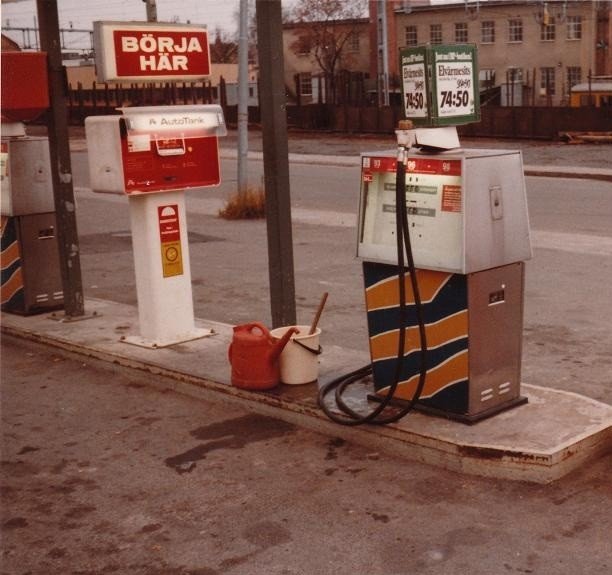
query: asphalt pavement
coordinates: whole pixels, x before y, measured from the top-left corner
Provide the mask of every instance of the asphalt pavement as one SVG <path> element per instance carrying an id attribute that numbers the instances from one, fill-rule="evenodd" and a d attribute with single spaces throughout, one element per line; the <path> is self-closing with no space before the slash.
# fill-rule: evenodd
<path id="1" fill-rule="evenodd" d="M 253 411 L 253 404 L 235 403 L 214 392 L 195 397 L 171 390 L 175 382 L 150 372 L 118 367 L 111 363 L 5 335 L 2 339 L 2 546 L 0 568 L 2 575 L 363 575 L 533 574 L 542 575 L 607 575 L 612 567 L 612 551 L 609 544 L 612 512 L 612 457 L 601 458 L 548 485 L 484 478 L 440 468 L 346 440 L 335 434 L 311 432 L 300 425 Z"/>

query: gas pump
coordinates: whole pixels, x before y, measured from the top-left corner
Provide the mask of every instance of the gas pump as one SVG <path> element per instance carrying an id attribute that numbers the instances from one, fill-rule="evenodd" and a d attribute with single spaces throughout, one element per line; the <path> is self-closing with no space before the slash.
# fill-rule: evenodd
<path id="1" fill-rule="evenodd" d="M 521 151 L 452 148 L 457 141 L 455 125 L 478 119 L 476 51 L 473 46 L 456 45 L 404 49 L 400 55 L 404 85 L 406 117 L 417 127 L 398 130 L 398 153 L 366 153 L 362 155 L 357 251 L 363 267 L 371 365 L 321 388 L 319 403 L 332 420 L 347 424 L 393 422 L 414 408 L 471 423 L 527 401 L 520 393 L 520 380 L 524 278 L 524 261 L 531 257 L 528 216 Z M 353 412 L 341 396 L 351 383 L 371 374 L 378 407 L 366 416 Z M 329 408 L 324 397 L 336 388 L 336 403 L 345 416 L 340 416 Z M 386 408 L 391 404 L 399 405 L 401 410 L 390 415 Z"/>
<path id="2" fill-rule="evenodd" d="M 26 135 L 24 123 L 35 119 L 49 107 L 46 52 L 3 52 L 1 61 L 2 73 L 1 105 L 2 114 L 0 154 L 1 204 L 1 244 L 2 264 L 1 299 L 2 309 L 11 313 L 28 314 L 44 312 L 63 307 L 63 296 L 56 231 L 56 221 L 48 138 Z"/>
<path id="3" fill-rule="evenodd" d="M 156 348 L 211 335 L 211 330 L 195 327 L 194 318 L 184 190 L 219 185 L 220 179 L 218 137 L 227 134 L 221 107 L 216 105 L 177 105 L 121 108 L 122 116 L 88 117 L 85 122 L 89 161 L 90 185 L 95 192 L 127 194 L 129 203 L 139 315 L 139 334 L 124 337 L 122 341 L 149 348 Z"/>

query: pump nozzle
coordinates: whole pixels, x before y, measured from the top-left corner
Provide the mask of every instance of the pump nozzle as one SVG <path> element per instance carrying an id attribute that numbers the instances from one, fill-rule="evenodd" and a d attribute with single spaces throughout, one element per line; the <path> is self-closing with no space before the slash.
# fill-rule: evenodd
<path id="1" fill-rule="evenodd" d="M 413 122 L 410 120 L 400 120 L 398 123 L 398 127 L 395 132 L 397 137 L 398 146 L 405 148 L 409 148 L 413 146 L 416 142 L 415 133 L 413 127 Z"/>

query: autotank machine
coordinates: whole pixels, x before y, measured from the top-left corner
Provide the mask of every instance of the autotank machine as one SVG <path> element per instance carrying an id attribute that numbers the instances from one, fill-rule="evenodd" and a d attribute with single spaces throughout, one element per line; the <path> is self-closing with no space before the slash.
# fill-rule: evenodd
<path id="1" fill-rule="evenodd" d="M 527 401 L 520 393 L 524 276 L 524 261 L 532 257 L 521 151 L 460 148 L 455 125 L 479 120 L 476 51 L 472 45 L 409 48 L 400 52 L 406 115 L 410 126 L 399 126 L 397 153 L 368 153 L 362 154 L 357 253 L 363 264 L 371 365 L 328 384 L 320 390 L 319 403 L 329 417 L 343 424 L 391 423 L 415 408 L 471 423 Z M 371 374 L 377 406 L 367 415 L 354 411 L 342 397 L 349 385 Z M 325 397 L 335 388 L 337 410 Z"/>

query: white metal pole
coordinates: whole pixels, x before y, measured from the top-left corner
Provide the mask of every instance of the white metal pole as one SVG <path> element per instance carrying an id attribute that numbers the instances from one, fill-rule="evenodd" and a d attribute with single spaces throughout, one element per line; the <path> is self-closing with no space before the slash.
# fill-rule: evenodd
<path id="1" fill-rule="evenodd" d="M 248 186 L 247 166 L 248 154 L 248 32 L 248 0 L 240 0 L 239 41 L 239 66 L 238 89 L 238 112 L 237 116 L 238 124 L 238 191 L 240 195 L 245 194 Z"/>

